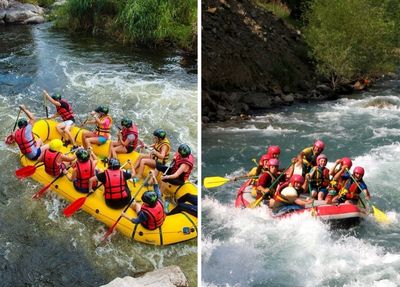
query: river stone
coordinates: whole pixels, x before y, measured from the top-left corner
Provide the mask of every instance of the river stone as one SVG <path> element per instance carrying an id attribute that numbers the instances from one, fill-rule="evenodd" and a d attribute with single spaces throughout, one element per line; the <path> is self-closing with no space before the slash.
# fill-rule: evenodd
<path id="1" fill-rule="evenodd" d="M 38 15 L 36 16 L 31 17 L 24 21 L 23 20 L 23 24 L 40 24 L 45 22 L 45 20 L 43 16 Z"/>
<path id="2" fill-rule="evenodd" d="M 1 21 L 5 22 L 3 20 L 6 14 L 6 11 L 2 9 L 0 9 L 0 21 Z"/>
<path id="3" fill-rule="evenodd" d="M 34 23 L 34 21 L 39 21 L 39 23 L 42 23 L 40 19 L 38 18 L 34 18 L 32 17 L 40 16 L 44 14 L 44 10 L 40 7 L 32 4 L 23 4 L 13 0 L 12 0 L 8 2 L 8 6 L 4 20 L 7 23 L 9 23 L 24 24 L 28 19 L 33 18 L 33 19 L 27 22 L 32 23 Z"/>
<path id="4" fill-rule="evenodd" d="M 7 8 L 9 4 L 7 0 L 0 0 L 0 9 L 6 9 Z"/>
<path id="5" fill-rule="evenodd" d="M 186 277 L 178 266 L 170 266 L 147 273 L 141 277 L 135 278 L 128 276 L 121 278 L 117 278 L 105 285 L 99 287 L 157 287 L 161 286 L 166 287 L 185 287 L 189 286 Z"/>

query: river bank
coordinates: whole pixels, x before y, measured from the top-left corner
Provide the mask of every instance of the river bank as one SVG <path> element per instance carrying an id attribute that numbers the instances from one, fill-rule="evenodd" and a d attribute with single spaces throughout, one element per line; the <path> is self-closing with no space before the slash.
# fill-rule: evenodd
<path id="1" fill-rule="evenodd" d="M 310 51 L 301 32 L 270 12 L 257 6 L 254 1 L 247 0 L 243 1 L 231 0 L 222 1 L 208 0 L 202 2 L 202 113 L 202 123 L 230 120 L 232 118 L 246 118 L 250 115 L 254 115 L 272 108 L 277 108 L 295 103 L 314 102 L 329 100 L 336 100 L 340 95 L 349 94 L 367 87 L 362 81 L 341 84 L 334 91 L 329 82 L 317 74 L 315 64 L 309 55 Z"/>

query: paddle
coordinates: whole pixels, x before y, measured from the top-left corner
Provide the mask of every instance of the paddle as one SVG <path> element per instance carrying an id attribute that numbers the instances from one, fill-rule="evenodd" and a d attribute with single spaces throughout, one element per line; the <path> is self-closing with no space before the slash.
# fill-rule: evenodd
<path id="1" fill-rule="evenodd" d="M 44 163 L 38 165 L 37 166 L 38 162 L 34 164 L 36 165 L 29 165 L 21 168 L 15 171 L 15 174 L 17 178 L 22 179 L 30 176 L 34 174 L 37 168 L 44 165 Z M 76 151 L 78 149 L 74 149 L 65 154 L 63 155 L 67 155 Z"/>
<path id="2" fill-rule="evenodd" d="M 149 179 L 151 175 L 151 173 L 149 173 L 149 174 L 145 179 L 143 182 L 143 183 L 139 188 L 138 190 L 132 198 L 129 203 L 125 208 L 114 224 L 110 227 L 104 236 L 102 240 L 102 242 L 106 241 L 108 237 L 112 234 L 116 226 L 120 220 L 123 216 L 122 214 L 126 212 L 133 202 L 134 202 L 135 198 L 141 190 L 145 185 Z"/>
<path id="3" fill-rule="evenodd" d="M 105 184 L 103 183 L 99 184 L 94 190 L 83 197 L 81 197 L 74 201 L 65 208 L 63 212 L 66 217 L 70 217 L 71 216 L 76 212 L 84 205 L 87 198 L 92 194 L 99 188 L 103 185 Z M 125 162 L 120 168 L 121 169 L 128 163 L 131 161 L 129 160 Z"/>
<path id="4" fill-rule="evenodd" d="M 32 196 L 32 199 L 38 199 L 48 190 L 50 186 L 54 183 L 65 174 L 62 173 L 61 174 L 57 176 L 54 180 L 47 185 L 45 186 Z M 66 169 L 68 170 L 71 166 Z"/>
<path id="5" fill-rule="evenodd" d="M 47 92 L 45 91 L 44 90 L 43 97 L 43 102 L 45 109 L 46 114 L 46 118 L 49 118 L 48 109 L 47 103 L 46 100 L 46 96 Z"/>
<path id="6" fill-rule="evenodd" d="M 279 180 L 285 173 L 293 164 L 292 162 L 275 180 L 271 185 L 269 188 L 270 189 L 274 187 L 278 182 Z M 261 196 L 260 198 L 253 202 L 249 205 L 250 208 L 254 208 L 258 206 L 262 200 L 263 200 L 264 196 Z"/>
<path id="7" fill-rule="evenodd" d="M 34 174 L 37 168 L 44 165 L 44 163 L 43 163 L 36 166 L 37 165 L 31 165 L 23 167 L 15 171 L 15 174 L 17 178 L 22 179 L 30 176 Z"/>
<path id="8" fill-rule="evenodd" d="M 6 137 L 5 142 L 5 143 L 9 145 L 14 144 L 15 141 L 14 132 L 16 128 L 17 124 L 18 121 L 22 110 L 21 109 L 20 107 L 14 126 L 11 134 Z"/>
<path id="9" fill-rule="evenodd" d="M 251 176 L 243 175 L 245 176 L 241 176 L 233 178 L 227 178 L 218 176 L 212 177 L 208 177 L 204 178 L 204 180 L 203 184 L 205 188 L 212 188 L 220 186 L 226 184 L 227 182 L 231 182 L 236 180 L 237 179 L 251 178 L 255 178 L 255 176 Z"/>
<path id="10" fill-rule="evenodd" d="M 356 184 L 359 189 L 360 189 L 361 193 L 360 196 L 361 194 L 360 199 L 363 205 L 365 206 L 365 205 L 362 198 L 361 197 L 364 197 L 364 199 L 367 203 L 368 205 L 372 207 L 374 217 L 379 223 L 383 223 L 387 224 L 390 223 L 390 219 L 389 218 L 383 211 L 379 210 L 376 206 L 372 205 L 370 201 L 367 199 L 362 191 L 362 189 L 356 180 L 347 168 L 346 169 L 350 176 Z"/>

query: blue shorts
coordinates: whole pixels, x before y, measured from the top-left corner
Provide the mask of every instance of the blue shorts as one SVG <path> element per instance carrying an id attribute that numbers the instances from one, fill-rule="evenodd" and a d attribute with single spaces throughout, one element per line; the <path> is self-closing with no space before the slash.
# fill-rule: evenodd
<path id="1" fill-rule="evenodd" d="M 41 150 L 39 147 L 36 152 L 36 154 L 32 153 L 31 153 L 24 155 L 31 160 L 37 160 L 41 154 Z"/>
<path id="2" fill-rule="evenodd" d="M 106 144 L 107 138 L 102 136 L 98 136 L 98 140 L 100 145 L 104 144 L 105 142 Z"/>

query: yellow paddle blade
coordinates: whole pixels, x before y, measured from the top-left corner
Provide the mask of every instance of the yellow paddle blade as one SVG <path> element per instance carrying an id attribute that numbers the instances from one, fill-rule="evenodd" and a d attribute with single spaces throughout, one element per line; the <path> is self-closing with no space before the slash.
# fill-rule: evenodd
<path id="1" fill-rule="evenodd" d="M 250 208 L 254 208 L 258 206 L 263 199 L 262 195 L 260 198 L 255 201 L 251 202 L 249 205 Z"/>
<path id="2" fill-rule="evenodd" d="M 204 178 L 204 187 L 208 188 L 212 188 L 220 186 L 230 181 L 230 180 L 231 179 L 217 176 L 215 177 L 208 177 Z"/>
<path id="3" fill-rule="evenodd" d="M 389 218 L 384 212 L 380 210 L 376 207 L 373 204 L 372 206 L 373 210 L 373 214 L 376 220 L 380 223 L 388 224 L 390 223 L 390 219 Z"/>

